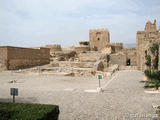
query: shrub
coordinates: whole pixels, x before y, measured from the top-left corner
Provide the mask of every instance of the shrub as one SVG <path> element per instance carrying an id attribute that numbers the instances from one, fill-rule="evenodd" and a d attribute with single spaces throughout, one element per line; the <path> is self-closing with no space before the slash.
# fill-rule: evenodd
<path id="1" fill-rule="evenodd" d="M 159 47 L 158 43 L 153 43 L 153 44 L 150 48 L 150 50 L 155 57 L 155 59 L 153 61 L 153 66 L 155 70 L 158 70 L 158 66 L 159 54 Z"/>
<path id="2" fill-rule="evenodd" d="M 145 64 L 149 67 L 151 67 L 151 57 L 152 56 L 149 55 L 145 56 L 146 62 Z"/>
<path id="3" fill-rule="evenodd" d="M 144 72 L 147 77 L 150 78 L 151 76 L 151 71 L 149 70 L 145 70 Z"/>
<path id="4" fill-rule="evenodd" d="M 58 120 L 59 111 L 59 107 L 55 105 L 49 105 L 33 104 L 16 103 L 6 103 L 0 102 L 0 120 Z"/>
<path id="5" fill-rule="evenodd" d="M 85 45 L 89 45 L 89 43 L 87 42 L 82 43 Z"/>
<path id="6" fill-rule="evenodd" d="M 151 87 L 154 86 L 157 90 L 160 86 L 160 71 L 156 71 L 152 72 L 150 70 L 146 70 L 144 71 L 145 75 L 150 79 L 146 82 L 146 86 L 144 87 Z"/>

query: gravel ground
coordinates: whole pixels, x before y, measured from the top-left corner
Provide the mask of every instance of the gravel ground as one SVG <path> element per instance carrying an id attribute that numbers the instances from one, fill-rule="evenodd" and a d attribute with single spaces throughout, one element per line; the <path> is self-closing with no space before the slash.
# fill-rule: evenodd
<path id="1" fill-rule="evenodd" d="M 59 77 L 47 76 L 27 75 L 15 73 L 7 72 L 0 72 L 0 101 L 6 101 L 11 100 L 11 96 L 9 94 L 9 88 L 14 86 L 8 82 L 13 79 L 17 80 L 18 84 L 17 82 L 14 87 L 18 87 L 20 92 L 17 98 L 17 102 L 27 102 L 49 104 L 55 104 L 60 106 L 60 113 L 59 120 L 150 120 L 155 116 L 154 111 L 152 104 L 160 104 L 160 94 L 149 94 L 145 93 L 143 88 L 144 84 L 139 82 L 143 79 L 143 74 L 138 71 L 130 71 L 128 70 L 124 71 L 120 71 L 111 79 L 102 80 L 102 84 L 104 87 L 104 92 L 100 93 L 87 93 L 83 90 L 90 89 L 97 89 L 97 78 L 83 78 Z M 65 91 L 66 88 L 75 89 L 74 91 Z"/>

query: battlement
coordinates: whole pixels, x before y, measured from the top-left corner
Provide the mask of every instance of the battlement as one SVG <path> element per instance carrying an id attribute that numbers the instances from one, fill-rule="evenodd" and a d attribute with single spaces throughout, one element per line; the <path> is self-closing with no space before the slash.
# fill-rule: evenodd
<path id="1" fill-rule="evenodd" d="M 123 51 L 127 51 L 134 52 L 136 51 L 136 48 L 124 48 Z"/>
<path id="2" fill-rule="evenodd" d="M 147 21 L 145 28 L 145 31 L 150 32 L 152 32 L 157 31 L 156 22 L 156 21 L 155 19 L 153 24 L 151 21 Z"/>
<path id="3" fill-rule="evenodd" d="M 62 51 L 61 45 L 55 44 L 53 45 L 46 45 L 46 48 L 50 48 L 51 53 L 52 52 L 57 51 Z"/>
<path id="4" fill-rule="evenodd" d="M 95 32 L 108 32 L 110 31 L 106 28 L 101 28 L 103 29 L 90 29 L 89 31 L 90 33 Z"/>
<path id="5" fill-rule="evenodd" d="M 123 43 L 115 42 L 114 43 L 110 43 L 111 45 L 116 46 L 123 46 Z"/>

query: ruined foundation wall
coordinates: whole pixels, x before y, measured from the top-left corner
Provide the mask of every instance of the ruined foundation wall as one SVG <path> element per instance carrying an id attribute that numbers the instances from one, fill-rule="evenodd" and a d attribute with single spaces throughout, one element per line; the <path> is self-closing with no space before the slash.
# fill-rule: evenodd
<path id="1" fill-rule="evenodd" d="M 110 63 L 113 64 L 123 65 L 126 66 L 126 64 L 127 58 L 125 54 L 118 53 L 116 54 L 111 54 L 110 57 Z"/>
<path id="2" fill-rule="evenodd" d="M 127 59 L 130 59 L 130 66 L 137 66 L 137 52 L 136 48 L 125 48 L 121 51 L 127 56 Z"/>
<path id="3" fill-rule="evenodd" d="M 88 46 L 75 46 L 74 49 L 75 52 L 80 53 L 78 52 L 83 52 L 90 51 L 90 47 Z"/>
<path id="4" fill-rule="evenodd" d="M 9 66 L 8 69 L 17 69 L 33 66 L 47 64 L 51 63 L 50 62 L 50 54 L 49 49 L 45 48 L 36 49 L 24 48 L 12 47 L 8 47 L 8 62 Z"/>

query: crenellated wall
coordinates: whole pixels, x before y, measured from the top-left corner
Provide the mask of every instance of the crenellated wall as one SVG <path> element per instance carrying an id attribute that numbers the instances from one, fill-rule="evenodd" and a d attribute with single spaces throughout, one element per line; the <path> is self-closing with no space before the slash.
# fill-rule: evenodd
<path id="1" fill-rule="evenodd" d="M 61 45 L 46 45 L 46 48 L 49 48 L 51 53 L 59 51 L 62 51 Z"/>
<path id="2" fill-rule="evenodd" d="M 114 43 L 110 43 L 110 46 L 111 44 L 114 48 L 116 53 L 117 52 L 118 52 L 122 50 L 123 48 L 123 43 L 120 43 L 116 42 Z"/>

